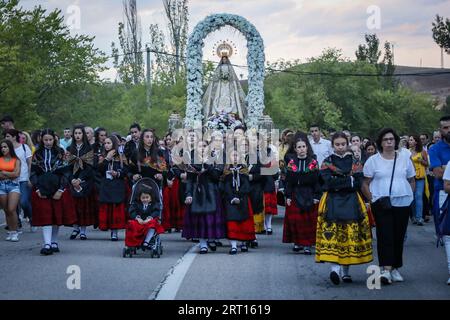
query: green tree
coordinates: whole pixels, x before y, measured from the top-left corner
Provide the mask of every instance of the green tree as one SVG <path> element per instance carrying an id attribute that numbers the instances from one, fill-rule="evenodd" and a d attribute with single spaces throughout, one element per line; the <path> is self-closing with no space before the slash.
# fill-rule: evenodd
<path id="1" fill-rule="evenodd" d="M 71 36 L 69 29 L 65 26 L 63 17 L 60 10 L 49 12 L 38 6 L 31 10 L 26 10 L 19 6 L 18 0 L 0 0 L 0 113 L 11 113 L 17 120 L 17 127 L 25 129 L 33 129 L 46 123 L 46 119 L 51 119 L 55 112 L 54 97 L 67 87 L 99 82 L 98 73 L 104 69 L 103 64 L 106 60 L 103 53 L 94 47 L 93 42 L 94 38 L 83 35 Z"/>
<path id="2" fill-rule="evenodd" d="M 124 13 L 126 22 L 120 22 L 118 31 L 121 54 L 113 41 L 112 46 L 112 52 L 114 56 L 114 66 L 118 71 L 118 73 L 122 81 L 127 84 L 140 84 L 144 79 L 144 63 L 143 58 L 140 22 L 138 18 L 136 0 L 123 0 Z"/>

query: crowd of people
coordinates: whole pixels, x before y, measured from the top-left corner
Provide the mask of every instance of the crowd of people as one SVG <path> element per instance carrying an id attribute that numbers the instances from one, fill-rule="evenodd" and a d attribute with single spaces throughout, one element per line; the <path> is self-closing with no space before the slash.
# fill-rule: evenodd
<path id="1" fill-rule="evenodd" d="M 199 254 L 206 254 L 223 246 L 222 240 L 228 239 L 231 246 L 229 255 L 259 247 L 257 236 L 261 234 L 273 235 L 272 217 L 278 214 L 278 205 L 285 206 L 282 242 L 292 244 L 294 252 L 315 256 L 315 262 L 330 264 L 330 280 L 337 285 L 341 282 L 352 282 L 349 266 L 368 263 L 373 260 L 372 228 L 376 231 L 378 261 L 381 271 L 380 281 L 385 284 L 404 281 L 399 269 L 403 266 L 403 252 L 409 221 L 418 228 L 434 218 L 437 232 L 445 246 L 450 274 L 450 233 L 438 227 L 437 220 L 441 213 L 440 209 L 450 191 L 450 116 L 441 118 L 439 130 L 433 133 L 431 142 L 427 134 L 400 137 L 393 128 L 383 128 L 375 139 L 365 138 L 345 130 L 330 133 L 327 139 L 318 125 L 311 125 L 308 133 L 287 129 L 282 132 L 280 143 L 277 148 L 268 137 L 260 133 L 250 135 L 244 126 L 235 127 L 231 136 L 222 136 L 219 131 L 206 137 L 191 129 L 186 136 L 168 133 L 160 140 L 153 129 L 142 129 L 138 123 L 132 124 L 126 136 L 109 132 L 104 128 L 92 128 L 81 124 L 65 129 L 61 138 L 51 129 L 36 130 L 31 134 L 15 129 L 13 117 L 5 116 L 0 120 L 4 138 L 0 143 L 0 206 L 5 211 L 8 234 L 6 240 L 17 243 L 22 227 L 20 211 L 34 230 L 41 226 L 44 241 L 40 254 L 49 255 L 59 252 L 58 232 L 61 225 L 73 228 L 70 239 L 88 240 L 88 226 L 110 232 L 111 241 L 119 241 L 118 231 L 125 229 L 125 248 L 148 248 L 154 235 L 166 232 L 181 232 L 182 237 L 199 243 Z M 142 188 L 131 202 L 132 187 L 144 178 L 153 180 L 158 188 Z M 253 139 L 258 140 L 256 161 L 249 161 Z"/>

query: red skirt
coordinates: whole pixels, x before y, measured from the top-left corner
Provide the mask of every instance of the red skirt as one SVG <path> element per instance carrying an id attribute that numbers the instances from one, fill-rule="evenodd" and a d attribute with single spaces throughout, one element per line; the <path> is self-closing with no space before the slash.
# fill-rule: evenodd
<path id="1" fill-rule="evenodd" d="M 123 203 L 118 204 L 106 203 L 101 203 L 99 210 L 99 230 L 106 231 L 112 229 L 125 229 L 127 220 L 126 215 L 125 204 Z"/>
<path id="2" fill-rule="evenodd" d="M 55 225 L 60 226 L 65 225 L 70 226 L 77 222 L 77 218 L 72 197 L 69 190 L 64 191 L 60 200 L 48 199 L 41 199 L 33 189 L 31 197 L 33 213 L 32 218 L 32 226 L 44 226 Z"/>
<path id="3" fill-rule="evenodd" d="M 311 246 L 315 244 L 316 238 L 318 205 L 315 205 L 311 211 L 306 211 L 298 207 L 295 200 L 293 200 L 290 207 L 286 205 L 283 233 L 283 243 L 292 243 L 305 246 Z"/>
<path id="4" fill-rule="evenodd" d="M 175 179 L 173 184 L 171 188 L 166 186 L 163 190 L 163 203 L 162 220 L 162 224 L 165 229 L 174 228 L 178 229 L 182 229 L 183 225 L 183 221 L 185 208 L 184 204 L 180 202 L 179 191 L 180 193 L 180 183 L 179 179 Z"/>
<path id="5" fill-rule="evenodd" d="M 89 226 L 98 224 L 98 197 L 96 192 L 91 192 L 89 196 L 85 197 L 73 197 L 73 199 L 77 216 L 77 220 L 76 224 L 80 226 Z"/>
<path id="6" fill-rule="evenodd" d="M 160 223 L 158 219 L 154 219 L 146 224 L 141 225 L 135 220 L 129 220 L 126 226 L 125 241 L 125 245 L 128 247 L 136 247 L 141 245 L 145 239 L 147 234 L 150 229 L 155 229 L 156 234 L 160 234 L 164 232 L 164 229 Z"/>
<path id="7" fill-rule="evenodd" d="M 264 200 L 265 210 L 265 214 L 276 215 L 278 214 L 277 203 L 277 194 L 275 191 L 271 193 L 264 193 Z"/>
<path id="8" fill-rule="evenodd" d="M 246 241 L 256 240 L 253 212 L 250 200 L 248 200 L 249 216 L 246 220 L 242 221 L 227 221 L 227 238 L 231 240 Z"/>

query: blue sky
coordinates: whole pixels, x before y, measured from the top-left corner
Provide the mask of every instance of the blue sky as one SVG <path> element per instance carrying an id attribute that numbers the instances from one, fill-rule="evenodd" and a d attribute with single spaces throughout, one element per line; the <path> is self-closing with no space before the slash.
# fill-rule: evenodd
<path id="1" fill-rule="evenodd" d="M 387 41 L 395 43 L 395 62 L 400 65 L 419 66 L 421 60 L 424 67 L 440 67 L 440 49 L 432 40 L 431 23 L 437 13 L 450 18 L 450 0 L 279 0 L 189 0 L 190 19 L 189 28 L 191 31 L 196 24 L 209 14 L 224 12 L 238 14 L 246 18 L 256 26 L 264 40 L 265 46 L 266 60 L 273 61 L 281 58 L 306 60 L 307 58 L 319 55 L 325 47 L 336 47 L 342 49 L 345 56 L 354 59 L 357 45 L 363 42 L 365 33 L 377 33 L 382 42 Z M 80 10 L 80 29 L 72 31 L 95 36 L 95 45 L 107 54 L 111 54 L 111 41 L 117 42 L 117 23 L 123 19 L 122 0 L 22 0 L 21 4 L 27 8 L 40 5 L 50 10 L 58 8 L 68 17 L 71 6 L 76 5 Z M 148 26 L 152 23 L 158 23 L 165 29 L 164 9 L 161 0 L 137 0 L 138 9 L 142 27 L 143 43 L 149 40 Z M 210 35 L 205 43 L 204 58 L 210 60 L 218 60 L 212 53 L 213 42 L 223 39 L 231 39 L 238 47 L 238 54 L 232 58 L 232 63 L 245 65 L 245 39 L 240 35 L 227 29 L 225 33 L 217 32 Z M 367 23 L 374 11 L 366 12 L 371 5 L 379 9 L 379 29 L 369 29 Z M 115 71 L 111 69 L 101 75 L 106 78 L 114 78 Z M 450 68 L 450 55 L 445 56 L 445 66 Z M 246 71 L 237 69 L 237 74 Z"/>

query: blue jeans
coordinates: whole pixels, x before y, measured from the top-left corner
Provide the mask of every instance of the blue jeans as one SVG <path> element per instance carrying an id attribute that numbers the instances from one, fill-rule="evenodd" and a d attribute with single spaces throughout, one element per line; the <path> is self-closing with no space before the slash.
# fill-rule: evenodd
<path id="1" fill-rule="evenodd" d="M 20 206 L 22 209 L 24 213 L 24 217 L 27 218 L 31 219 L 32 217 L 31 195 L 32 189 L 28 186 L 28 181 L 23 181 L 25 182 L 20 182 L 20 190 L 21 194 L 20 199 Z"/>
<path id="2" fill-rule="evenodd" d="M 425 186 L 425 179 L 416 179 L 415 182 L 415 193 L 414 197 L 415 203 L 414 207 L 415 219 L 418 222 L 423 222 L 423 197 Z"/>

